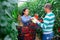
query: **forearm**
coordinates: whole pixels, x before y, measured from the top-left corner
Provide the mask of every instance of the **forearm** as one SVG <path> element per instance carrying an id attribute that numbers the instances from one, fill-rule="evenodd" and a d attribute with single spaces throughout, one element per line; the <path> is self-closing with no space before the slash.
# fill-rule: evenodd
<path id="1" fill-rule="evenodd" d="M 40 23 L 37 23 L 39 27 L 44 28 L 43 25 L 44 27 L 44 23 L 38 22 Z"/>

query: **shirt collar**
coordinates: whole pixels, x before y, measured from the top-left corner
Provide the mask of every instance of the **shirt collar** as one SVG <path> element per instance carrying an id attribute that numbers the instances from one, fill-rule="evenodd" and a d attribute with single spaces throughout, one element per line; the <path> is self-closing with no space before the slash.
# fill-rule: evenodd
<path id="1" fill-rule="evenodd" d="M 29 17 L 24 15 L 23 15 L 25 17 Z"/>
<path id="2" fill-rule="evenodd" d="M 53 12 L 49 12 L 49 13 L 46 14 L 48 15 L 52 13 Z"/>

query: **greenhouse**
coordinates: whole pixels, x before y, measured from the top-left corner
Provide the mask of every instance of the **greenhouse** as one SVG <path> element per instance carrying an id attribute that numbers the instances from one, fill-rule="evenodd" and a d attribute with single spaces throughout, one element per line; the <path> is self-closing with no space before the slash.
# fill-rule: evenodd
<path id="1" fill-rule="evenodd" d="M 60 0 L 0 0 L 0 40 L 60 40 Z"/>

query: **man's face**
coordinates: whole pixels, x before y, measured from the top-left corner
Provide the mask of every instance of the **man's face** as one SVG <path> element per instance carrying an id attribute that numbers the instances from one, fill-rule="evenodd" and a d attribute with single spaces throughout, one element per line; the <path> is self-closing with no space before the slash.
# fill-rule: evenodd
<path id="1" fill-rule="evenodd" d="M 44 11 L 47 12 L 48 10 L 48 8 L 44 8 Z"/>

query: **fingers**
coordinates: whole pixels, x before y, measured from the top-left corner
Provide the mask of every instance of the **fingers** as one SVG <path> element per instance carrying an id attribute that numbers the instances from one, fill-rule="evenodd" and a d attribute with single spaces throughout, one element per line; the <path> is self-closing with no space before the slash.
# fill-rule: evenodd
<path id="1" fill-rule="evenodd" d="M 34 18 L 29 19 L 32 20 L 34 20 Z"/>
<path id="2" fill-rule="evenodd" d="M 37 19 L 33 17 L 32 20 L 33 23 L 36 23 L 37 21 Z"/>

